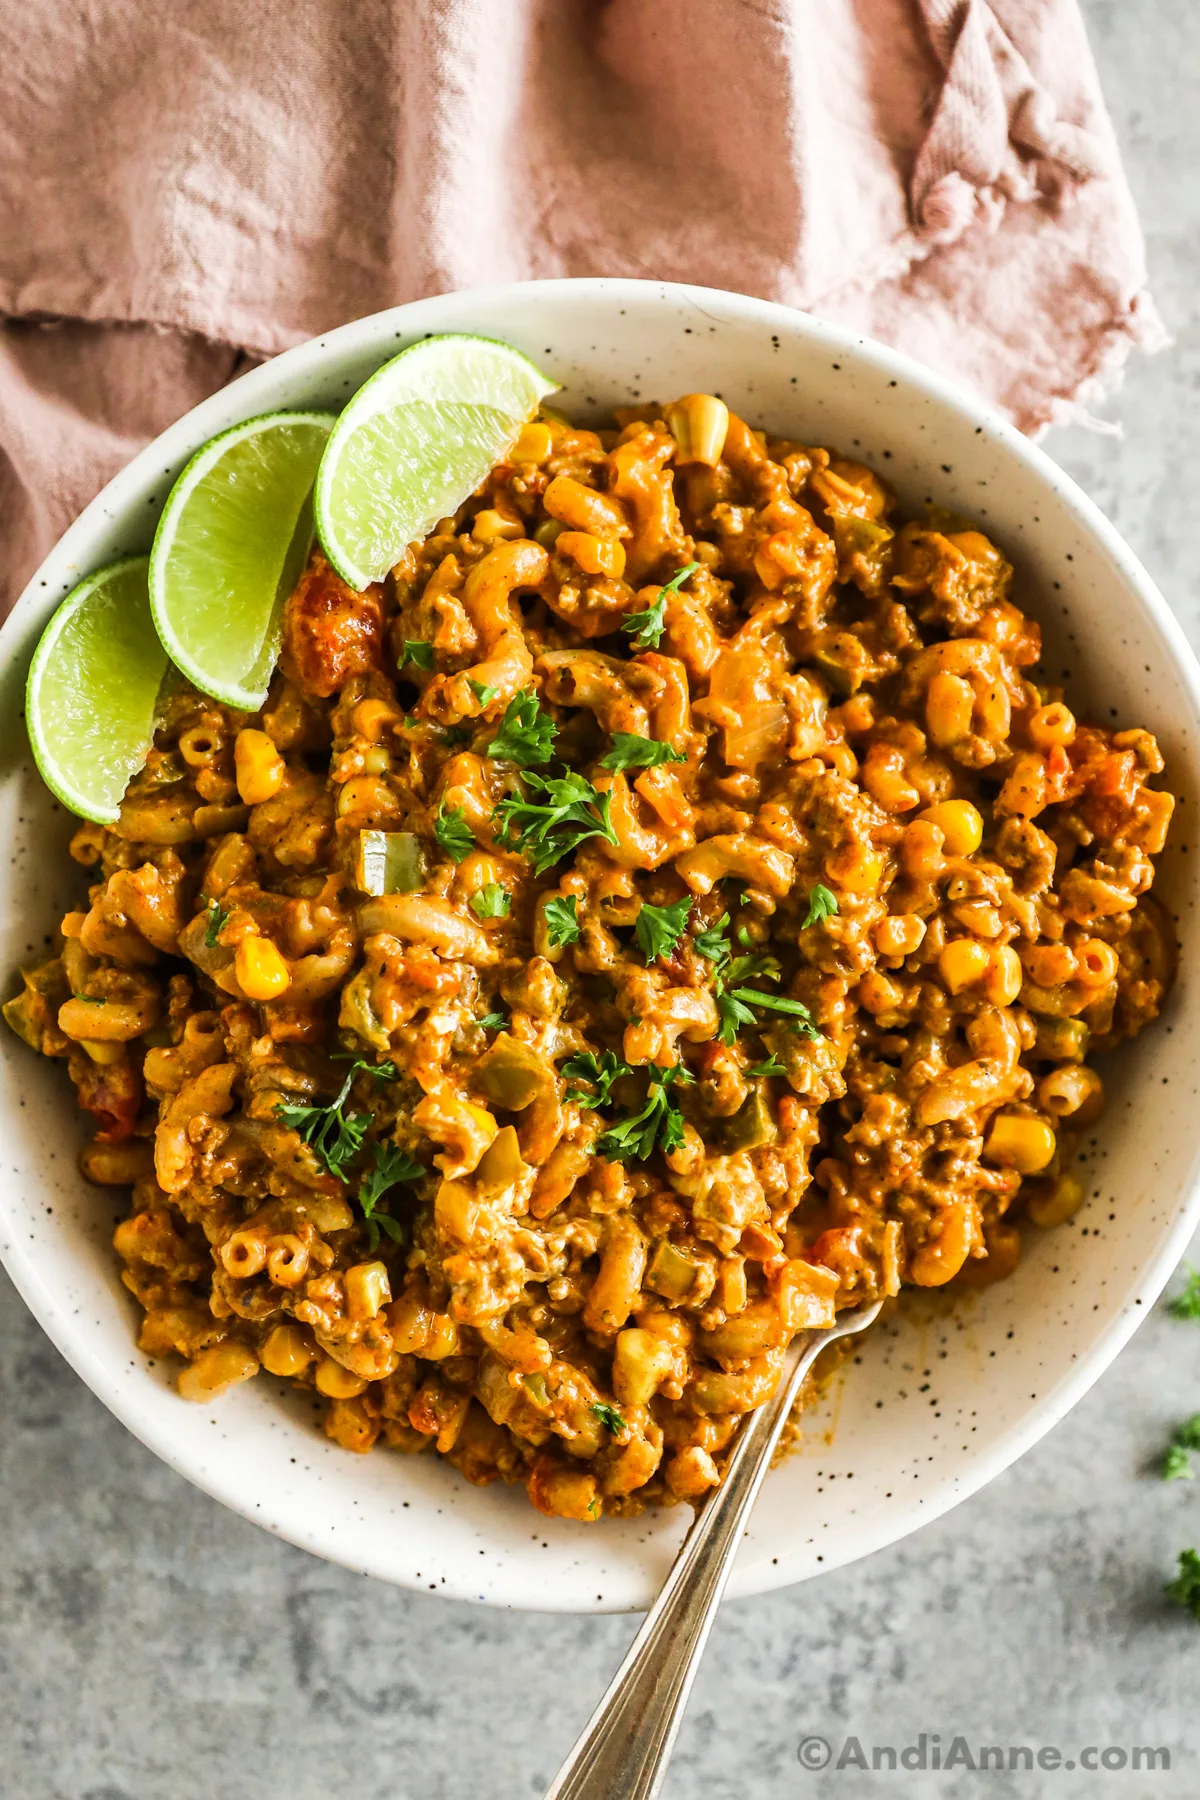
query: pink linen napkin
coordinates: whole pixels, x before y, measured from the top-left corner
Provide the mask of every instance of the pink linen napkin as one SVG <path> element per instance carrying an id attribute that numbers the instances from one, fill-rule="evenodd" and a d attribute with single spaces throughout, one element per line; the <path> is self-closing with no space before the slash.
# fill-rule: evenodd
<path id="1" fill-rule="evenodd" d="M 491 281 L 566 274 L 655 276 L 742 290 L 813 310 L 902 347 L 984 394 L 1031 432 L 1065 415 L 1117 369 L 1132 344 L 1155 349 L 1163 336 L 1145 288 L 1142 243 L 1075 0 L 354 0 L 263 0 L 250 11 L 236 1 L 28 0 L 0 15 L 6 102 L 0 124 L 0 607 L 7 603 L 78 508 L 149 438 L 244 365 L 346 320 L 410 298 Z"/>

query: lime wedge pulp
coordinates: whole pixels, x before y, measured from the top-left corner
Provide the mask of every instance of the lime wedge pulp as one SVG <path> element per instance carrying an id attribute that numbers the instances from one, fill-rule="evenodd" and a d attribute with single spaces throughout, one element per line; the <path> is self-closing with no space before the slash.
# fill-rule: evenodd
<path id="1" fill-rule="evenodd" d="M 328 560 L 347 583 L 359 591 L 388 574 L 408 544 L 424 537 L 439 519 L 453 514 L 511 446 L 523 425 L 556 386 L 517 350 L 488 338 L 454 334 L 425 338 L 392 358 L 357 391 L 341 414 L 321 460 L 313 499 L 317 533 Z"/>
<path id="2" fill-rule="evenodd" d="M 254 712 L 264 703 L 279 651 L 282 605 L 303 569 L 312 539 L 310 495 L 317 468 L 335 419 L 331 413 L 280 412 L 252 419 L 215 437 L 194 456 L 175 483 L 159 522 L 150 559 L 150 603 L 162 644 L 181 671 L 201 691 L 236 709 Z"/>
<path id="3" fill-rule="evenodd" d="M 37 765 L 49 789 L 72 811 L 97 822 L 114 823 L 130 777 L 143 766 L 152 744 L 160 697 L 170 665 L 152 621 L 147 589 L 148 559 L 142 555 L 110 564 L 84 580 L 63 601 L 43 633 L 31 664 L 26 691 L 27 728 Z"/>

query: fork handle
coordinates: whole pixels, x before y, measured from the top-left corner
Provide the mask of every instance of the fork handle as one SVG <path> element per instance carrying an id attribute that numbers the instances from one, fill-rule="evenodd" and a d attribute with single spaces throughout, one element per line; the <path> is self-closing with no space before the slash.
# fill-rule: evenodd
<path id="1" fill-rule="evenodd" d="M 680 1549 L 669 1576 L 606 1693 L 544 1800 L 654 1800 L 660 1789 L 696 1671 L 752 1507 L 804 1375 L 832 1334 L 821 1332 L 796 1342 L 774 1397 L 749 1415 L 741 1430 L 722 1483 L 705 1502 Z"/>

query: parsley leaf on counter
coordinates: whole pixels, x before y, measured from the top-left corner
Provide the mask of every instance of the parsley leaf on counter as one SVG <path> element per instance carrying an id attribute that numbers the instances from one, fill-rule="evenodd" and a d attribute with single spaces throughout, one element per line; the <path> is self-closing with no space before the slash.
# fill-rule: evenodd
<path id="1" fill-rule="evenodd" d="M 1165 1452 L 1161 1467 L 1162 1478 L 1167 1481 L 1194 1479 L 1190 1458 L 1187 1449 L 1178 1443 L 1172 1443 Z"/>
<path id="2" fill-rule="evenodd" d="M 471 910 L 479 920 L 505 917 L 509 914 L 511 903 L 511 896 L 499 883 L 489 883 L 471 895 L 468 903 Z"/>
<path id="3" fill-rule="evenodd" d="M 486 750 L 489 757 L 509 761 L 523 768 L 544 764 L 551 760 L 557 729 L 552 718 L 543 712 L 537 696 L 529 691 L 521 691 L 507 705 L 498 732 Z"/>
<path id="4" fill-rule="evenodd" d="M 544 913 L 549 946 L 553 949 L 563 948 L 579 940 L 580 928 L 577 916 L 577 901 L 575 896 L 556 895 L 545 903 Z"/>
<path id="5" fill-rule="evenodd" d="M 1165 1585 L 1164 1591 L 1171 1600 L 1187 1609 L 1200 1623 L 1200 1557 L 1194 1549 L 1187 1549 L 1179 1553 L 1179 1572 L 1175 1579 Z"/>
<path id="6" fill-rule="evenodd" d="M 647 965 L 671 953 L 685 929 L 693 903 L 692 896 L 686 896 L 671 905 L 659 908 L 644 902 L 636 920 L 635 935 Z"/>
<path id="7" fill-rule="evenodd" d="M 598 835 L 615 846 L 618 840 L 609 818 L 610 794 L 598 792 L 586 778 L 573 770 L 556 779 L 526 771 L 524 781 L 547 798 L 541 803 L 523 794 L 511 796 L 498 804 L 495 815 L 506 832 L 518 831 L 514 847 L 533 858 L 535 872 L 541 874 L 589 838 Z"/>
<path id="8" fill-rule="evenodd" d="M 1189 1265 L 1185 1265 L 1186 1283 L 1184 1290 L 1169 1303 L 1168 1311 L 1174 1318 L 1186 1320 L 1200 1320 L 1200 1272 Z"/>
<path id="9" fill-rule="evenodd" d="M 630 768 L 650 768 L 669 763 L 686 763 L 686 757 L 665 742 L 616 731 L 613 735 L 612 747 L 600 761 L 600 767 L 615 771 L 620 771 Z"/>
<path id="10" fill-rule="evenodd" d="M 808 909 L 801 929 L 806 929 L 838 913 L 838 901 L 832 891 L 821 883 L 817 883 L 810 891 Z"/>
<path id="11" fill-rule="evenodd" d="M 458 865 L 476 848 L 475 838 L 467 822 L 464 807 L 456 807 L 447 812 L 443 799 L 434 823 L 434 835 L 437 842 Z"/>

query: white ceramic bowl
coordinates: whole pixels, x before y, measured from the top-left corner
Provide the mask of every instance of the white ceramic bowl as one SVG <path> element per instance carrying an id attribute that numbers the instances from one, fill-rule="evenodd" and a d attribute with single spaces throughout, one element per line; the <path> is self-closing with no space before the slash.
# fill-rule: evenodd
<path id="1" fill-rule="evenodd" d="M 880 468 L 910 508 L 932 500 L 977 517 L 1018 566 L 1018 597 L 1047 627 L 1049 658 L 1098 719 L 1145 725 L 1157 732 L 1181 806 L 1158 887 L 1179 916 L 1182 974 L 1164 1020 L 1105 1066 L 1111 1101 L 1084 1166 L 1093 1176 L 1090 1200 L 1069 1226 L 1033 1238 L 1016 1276 L 966 1303 L 880 1327 L 829 1396 L 801 1451 L 770 1475 L 733 1577 L 733 1593 L 748 1594 L 796 1581 L 892 1542 L 979 1488 L 1032 1444 L 1089 1388 L 1130 1335 L 1169 1276 L 1197 1222 L 1199 1012 L 1188 1003 L 1200 961 L 1200 926 L 1186 872 L 1200 781 L 1200 672 L 1166 604 L 1109 524 L 1044 454 L 969 398 L 909 360 L 788 309 L 721 292 L 639 282 L 587 280 L 513 285 L 423 301 L 343 327 L 250 373 L 182 419 L 120 474 L 63 537 L 0 632 L 0 680 L 6 683 L 0 779 L 0 836 L 11 847 L 0 881 L 0 970 L 36 957 L 83 883 L 64 853 L 72 822 L 44 791 L 31 765 L 20 720 L 20 692 L 31 651 L 52 609 L 81 576 L 118 554 L 145 550 L 174 475 L 207 438 L 242 419 L 279 407 L 337 406 L 402 343 L 439 330 L 483 332 L 517 344 L 564 384 L 557 403 L 583 418 L 633 398 L 715 389 L 753 424 L 844 450 Z M 432 1457 L 345 1454 L 314 1430 L 307 1409 L 263 1376 L 206 1411 L 177 1399 L 167 1369 L 151 1368 L 135 1348 L 135 1309 L 119 1282 L 111 1241 L 113 1197 L 83 1184 L 73 1161 L 82 1133 L 64 1072 L 0 1035 L 4 1153 L 0 1181 L 0 1252 L 37 1318 L 80 1375 L 139 1438 L 190 1480 L 241 1513 L 315 1553 L 406 1586 L 516 1607 L 577 1611 L 643 1608 L 660 1584 L 690 1514 L 684 1510 L 590 1527 L 540 1518 L 519 1491 L 472 1488 Z"/>

